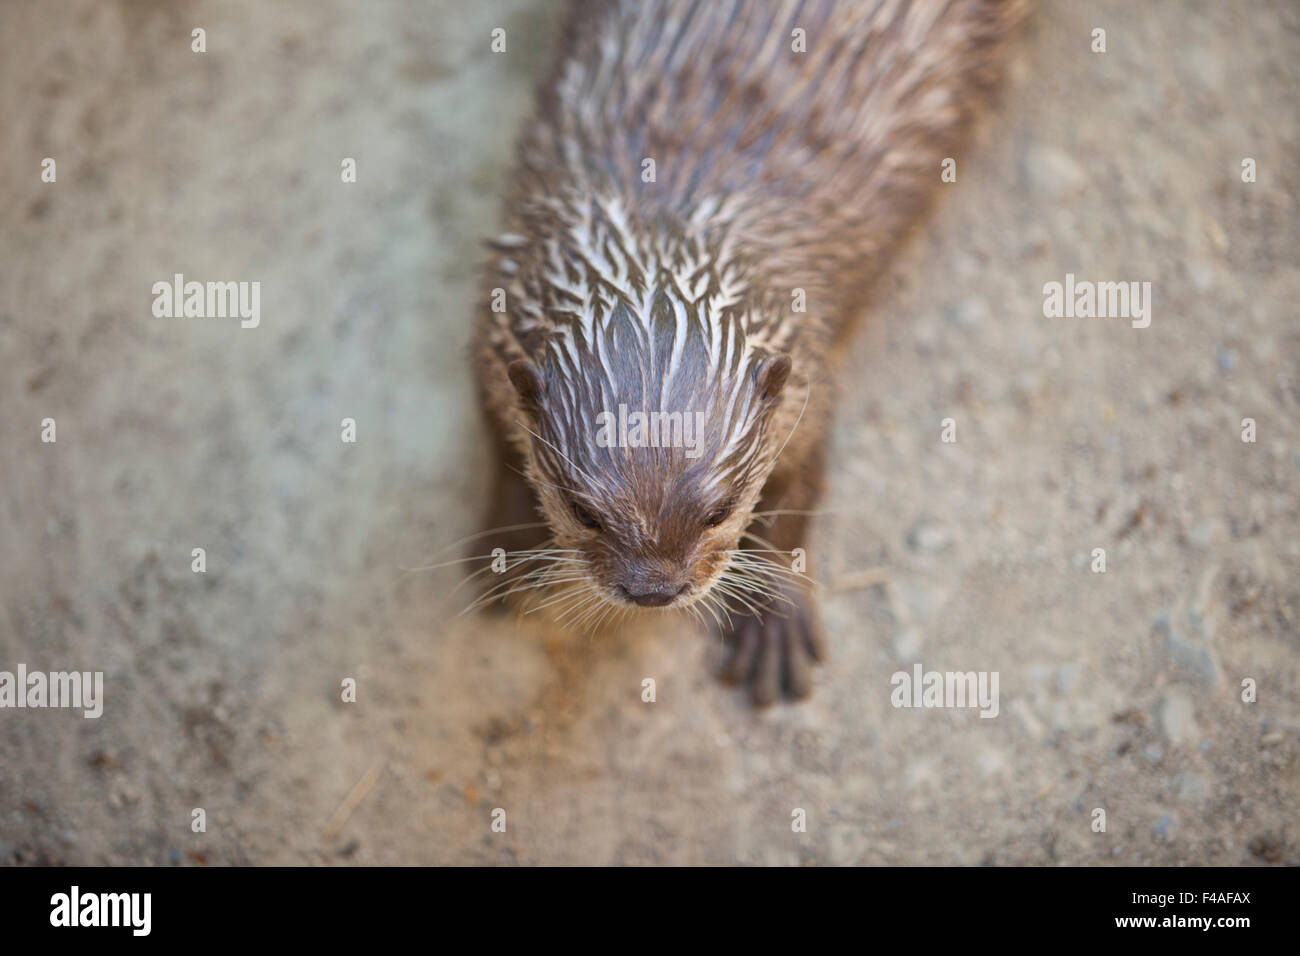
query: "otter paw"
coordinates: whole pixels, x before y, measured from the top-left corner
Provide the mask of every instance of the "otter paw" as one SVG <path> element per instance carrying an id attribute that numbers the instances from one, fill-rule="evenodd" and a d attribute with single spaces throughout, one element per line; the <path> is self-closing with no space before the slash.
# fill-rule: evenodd
<path id="1" fill-rule="evenodd" d="M 754 705 L 769 706 L 783 693 L 792 700 L 806 699 L 812 692 L 811 668 L 813 664 L 825 660 L 824 642 L 808 596 L 796 593 L 773 602 L 759 615 L 736 615 L 723 625 L 723 637 L 728 649 L 728 656 L 721 673 L 722 679 L 729 684 L 750 683 Z"/>

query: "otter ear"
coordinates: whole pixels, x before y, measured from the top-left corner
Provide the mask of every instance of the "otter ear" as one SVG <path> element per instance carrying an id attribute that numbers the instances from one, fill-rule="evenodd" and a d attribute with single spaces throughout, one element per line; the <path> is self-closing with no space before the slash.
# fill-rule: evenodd
<path id="1" fill-rule="evenodd" d="M 507 368 L 507 374 L 519 397 L 521 405 L 529 414 L 535 415 L 540 411 L 545 390 L 544 382 L 536 367 L 528 359 L 519 359 L 510 363 Z"/>
<path id="2" fill-rule="evenodd" d="M 786 354 L 776 354 L 763 359 L 755 368 L 755 393 L 763 403 L 775 404 L 781 395 L 792 367 L 791 359 Z"/>

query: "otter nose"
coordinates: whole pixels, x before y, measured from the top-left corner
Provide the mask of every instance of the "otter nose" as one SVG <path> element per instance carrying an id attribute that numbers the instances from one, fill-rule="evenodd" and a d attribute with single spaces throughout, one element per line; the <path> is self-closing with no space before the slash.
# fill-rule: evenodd
<path id="1" fill-rule="evenodd" d="M 679 595 L 687 590 L 688 585 L 683 585 L 679 587 L 670 585 L 652 587 L 645 590 L 634 590 L 620 584 L 620 589 L 625 597 L 635 603 L 642 606 L 653 607 L 665 606 L 671 602 Z"/>

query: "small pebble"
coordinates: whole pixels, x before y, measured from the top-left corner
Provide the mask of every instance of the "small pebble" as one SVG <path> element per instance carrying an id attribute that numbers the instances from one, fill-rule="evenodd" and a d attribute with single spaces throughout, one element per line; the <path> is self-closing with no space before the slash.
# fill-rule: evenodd
<path id="1" fill-rule="evenodd" d="M 1226 374 L 1232 371 L 1236 367 L 1237 361 L 1237 352 L 1220 344 L 1216 348 L 1216 355 L 1218 368 L 1220 372 Z"/>
<path id="2" fill-rule="evenodd" d="M 1183 690 L 1175 688 L 1166 692 L 1160 702 L 1158 709 L 1158 724 L 1163 734 L 1171 743 L 1178 744 L 1189 742 L 1200 735 L 1196 724 L 1194 708 L 1190 699 Z"/>
<path id="3" fill-rule="evenodd" d="M 907 533 L 907 544 L 914 551 L 931 554 L 940 552 L 948 548 L 952 542 L 952 536 L 940 526 L 924 521 L 920 521 Z"/>
<path id="4" fill-rule="evenodd" d="M 1080 190 L 1087 182 L 1087 176 L 1081 165 L 1065 152 L 1050 146 L 1034 145 L 1027 150 L 1022 161 L 1022 171 L 1030 186 L 1036 191 L 1059 197 L 1065 196 Z"/>

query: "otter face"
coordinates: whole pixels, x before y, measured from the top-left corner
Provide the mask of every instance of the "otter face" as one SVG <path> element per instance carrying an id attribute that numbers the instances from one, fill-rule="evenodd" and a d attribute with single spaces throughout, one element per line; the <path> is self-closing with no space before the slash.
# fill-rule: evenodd
<path id="1" fill-rule="evenodd" d="M 686 606 L 706 595 L 727 564 L 729 551 L 736 548 L 761 488 L 753 482 L 711 494 L 686 474 L 671 477 L 666 488 L 656 490 L 646 486 L 609 494 L 579 495 L 562 492 L 551 483 L 537 488 L 558 545 L 580 553 L 592 584 L 609 603 L 625 606 L 656 607 Z M 661 462 L 644 462 L 647 473 L 663 468 Z"/>
<path id="2" fill-rule="evenodd" d="M 566 572 L 554 579 L 618 607 L 683 608 L 706 597 L 720 579 L 750 520 L 784 436 L 770 436 L 768 426 L 792 366 L 787 355 L 751 354 L 728 375 L 719 375 L 706 358 L 685 349 L 661 375 L 633 359 L 592 356 L 579 377 L 561 362 L 516 360 L 507 370 L 520 400 L 521 424 L 528 432 L 527 477 L 536 492 Z"/>

